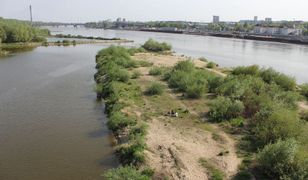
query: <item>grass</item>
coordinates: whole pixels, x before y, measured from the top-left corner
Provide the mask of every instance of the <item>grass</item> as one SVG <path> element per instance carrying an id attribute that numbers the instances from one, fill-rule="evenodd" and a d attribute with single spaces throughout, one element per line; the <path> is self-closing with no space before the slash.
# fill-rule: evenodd
<path id="1" fill-rule="evenodd" d="M 217 65 L 217 64 L 213 62 L 209 62 L 206 66 L 206 68 L 212 69 L 218 66 Z"/>
<path id="2" fill-rule="evenodd" d="M 149 72 L 149 75 L 156 76 L 164 74 L 163 73 L 163 69 L 164 68 L 160 67 L 154 66 L 156 67 L 152 67 Z"/>
<path id="3" fill-rule="evenodd" d="M 148 95 L 152 96 L 155 95 L 159 95 L 163 94 L 164 90 L 164 86 L 160 83 L 153 83 L 146 89 L 145 94 Z"/>
<path id="4" fill-rule="evenodd" d="M 223 180 L 225 176 L 225 174 L 209 161 L 203 158 L 200 158 L 199 161 L 200 165 L 206 169 L 208 174 L 210 175 L 210 179 L 213 180 Z"/>

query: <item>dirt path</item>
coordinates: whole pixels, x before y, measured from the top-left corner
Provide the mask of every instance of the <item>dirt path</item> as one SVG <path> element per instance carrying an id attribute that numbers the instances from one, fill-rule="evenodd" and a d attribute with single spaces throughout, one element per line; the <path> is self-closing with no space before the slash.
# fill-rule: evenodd
<path id="1" fill-rule="evenodd" d="M 299 105 L 300 110 L 304 111 L 308 111 L 308 103 L 306 101 L 302 101 L 298 103 L 298 107 Z"/>
<path id="2" fill-rule="evenodd" d="M 173 118 L 161 115 L 159 116 L 151 116 L 151 118 L 148 122 L 149 127 L 148 134 L 146 138 L 146 142 L 148 147 L 146 151 L 146 163 L 160 173 L 155 174 L 154 179 L 162 179 L 166 176 L 176 179 L 181 180 L 185 179 L 190 180 L 209 179 L 209 175 L 205 168 L 201 166 L 199 162 L 200 158 L 205 159 L 222 171 L 226 174 L 226 178 L 228 179 L 237 172 L 241 160 L 237 157 L 236 152 L 235 141 L 218 127 L 214 125 L 210 125 L 217 136 L 219 136 L 219 140 L 213 138 L 213 133 L 192 125 L 180 125 L 180 118 Z M 152 62 L 156 65 L 172 66 L 177 62 L 181 60 L 181 58 L 173 56 L 168 58 L 165 56 L 149 56 L 147 57 L 142 56 L 142 59 L 146 59 Z M 189 110 L 190 114 L 199 118 L 198 114 L 193 108 L 188 106 L 176 97 L 178 96 L 168 89 L 166 93 L 172 101 L 177 104 L 178 107 Z M 158 81 L 158 79 L 152 76 L 148 75 L 149 68 L 146 67 L 137 68 L 142 75 L 138 81 L 142 82 L 140 87 L 144 89 L 146 84 L 154 81 Z M 147 97 L 144 97 L 145 105 L 148 109 L 156 109 Z M 203 64 L 199 64 L 199 66 L 203 66 Z M 218 155 L 222 153 L 225 155 Z"/>

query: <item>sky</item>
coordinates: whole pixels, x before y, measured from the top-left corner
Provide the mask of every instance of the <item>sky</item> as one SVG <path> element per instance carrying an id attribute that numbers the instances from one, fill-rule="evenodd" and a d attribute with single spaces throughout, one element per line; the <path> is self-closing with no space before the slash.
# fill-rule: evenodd
<path id="1" fill-rule="evenodd" d="M 308 15 L 307 10 L 308 4 L 308 0 L 0 0 L 0 17 L 29 20 L 29 5 L 32 5 L 34 21 L 63 22 L 84 22 L 99 21 L 109 19 L 114 20 L 119 17 L 134 21 L 174 20 L 194 21 L 203 22 L 211 22 L 213 15 L 219 15 L 221 21 L 238 21 L 244 19 L 253 19 L 254 16 L 258 16 L 260 20 L 270 16 L 274 20 L 301 20 L 308 21 Z"/>

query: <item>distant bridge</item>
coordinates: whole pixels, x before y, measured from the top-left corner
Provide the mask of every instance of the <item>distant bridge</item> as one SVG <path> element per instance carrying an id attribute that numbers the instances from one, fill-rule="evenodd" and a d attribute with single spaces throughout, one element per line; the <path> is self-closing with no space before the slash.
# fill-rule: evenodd
<path id="1" fill-rule="evenodd" d="M 38 26 L 46 26 L 61 27 L 59 26 L 65 27 L 69 26 L 78 27 L 83 26 L 86 24 L 84 23 L 69 23 L 53 22 L 33 22 L 33 25 Z"/>

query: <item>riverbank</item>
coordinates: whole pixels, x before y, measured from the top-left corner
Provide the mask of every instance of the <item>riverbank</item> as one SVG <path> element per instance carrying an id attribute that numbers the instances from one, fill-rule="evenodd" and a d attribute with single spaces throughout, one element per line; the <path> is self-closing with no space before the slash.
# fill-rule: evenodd
<path id="1" fill-rule="evenodd" d="M 123 39 L 97 40 L 82 40 L 76 39 L 76 40 L 69 41 L 71 40 L 58 40 L 54 42 L 39 42 L 19 43 L 0 43 L 0 57 L 2 56 L 6 56 L 16 52 L 21 52 L 34 50 L 32 49 L 42 46 L 46 47 L 49 46 L 72 46 L 86 44 L 112 44 L 117 43 L 115 44 L 126 43 L 131 43 L 135 41 Z"/>
<path id="2" fill-rule="evenodd" d="M 301 148 L 296 150 L 304 153 L 307 146 L 302 138 L 306 136 L 296 127 L 305 122 L 298 118 L 298 101 L 302 99 L 296 89 L 295 80 L 287 76 L 269 69 L 260 69 L 256 66 L 247 67 L 239 67 L 232 70 L 221 69 L 204 59 L 190 59 L 166 53 L 161 54 L 144 52 L 138 49 L 128 50 L 112 47 L 100 52 L 97 56 L 97 66 L 98 72 L 95 76 L 98 87 L 98 98 L 104 98 L 109 119 L 108 126 L 115 134 L 119 141 L 117 148 L 117 153 L 123 166 L 132 165 L 139 170 L 140 176 L 148 176 L 154 179 L 170 178 L 177 179 L 249 179 L 254 177 L 258 179 L 272 176 L 267 168 L 258 157 L 268 158 L 268 156 L 258 152 L 257 148 L 264 151 L 272 146 L 269 142 L 286 143 L 279 140 L 283 137 L 287 144 L 289 138 L 296 138 Z M 272 129 L 268 126 L 277 121 L 279 126 L 274 136 L 266 129 Z M 287 120 L 276 115 L 286 111 L 290 115 Z M 260 113 L 268 108 L 272 109 L 269 116 Z M 292 167 L 297 175 L 304 175 L 301 170 Z M 300 164 L 306 160 L 301 157 L 295 157 Z M 117 173 L 116 169 L 108 174 L 108 178 Z M 273 167 L 277 165 L 276 159 L 273 159 Z M 295 174 L 284 174 L 289 177 Z M 287 132 L 287 139 L 283 134 Z M 276 178 L 282 174 L 275 174 Z M 255 122 L 256 117 L 260 120 Z M 280 107 L 275 107 L 270 104 Z"/>

